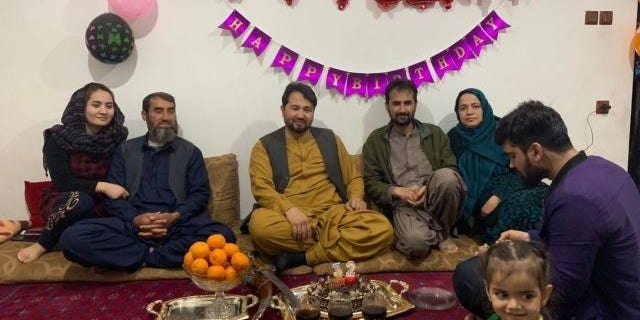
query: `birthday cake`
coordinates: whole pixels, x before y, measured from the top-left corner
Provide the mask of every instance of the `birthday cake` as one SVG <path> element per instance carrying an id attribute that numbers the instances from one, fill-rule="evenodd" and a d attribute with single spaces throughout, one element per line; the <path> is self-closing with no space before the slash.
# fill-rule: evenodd
<path id="1" fill-rule="evenodd" d="M 312 283 L 307 287 L 307 294 L 316 297 L 320 302 L 320 306 L 321 310 L 326 310 L 331 296 L 334 292 L 339 293 L 348 294 L 352 303 L 353 312 L 357 312 L 361 310 L 363 296 L 374 291 L 375 289 L 374 285 L 365 277 L 355 273 L 355 265 L 352 261 L 345 263 L 348 269 L 345 274 L 339 263 L 333 265 L 334 271 L 332 275 L 320 278 L 319 280 Z"/>

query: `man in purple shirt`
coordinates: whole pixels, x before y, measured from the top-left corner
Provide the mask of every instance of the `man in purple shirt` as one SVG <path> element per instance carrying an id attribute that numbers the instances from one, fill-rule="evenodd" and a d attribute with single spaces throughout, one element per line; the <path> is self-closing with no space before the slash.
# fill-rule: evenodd
<path id="1" fill-rule="evenodd" d="M 544 204 L 544 217 L 539 229 L 527 231 L 508 230 L 502 233 L 498 241 L 518 240 L 543 242 L 547 246 L 551 264 L 551 281 L 555 289 L 548 305 L 553 319 L 640 319 L 640 194 L 628 173 L 614 163 L 597 156 L 586 156 L 583 151 L 577 151 L 570 142 L 565 124 L 557 112 L 537 101 L 526 101 L 501 120 L 496 131 L 496 141 L 510 157 L 510 166 L 517 169 L 526 183 L 536 183 L 545 177 L 553 181 Z M 486 298 L 482 281 L 477 270 L 477 259 L 473 258 L 459 264 L 454 275 L 454 286 L 461 303 L 475 315 L 487 317 Z M 467 319 L 475 318 L 471 314 Z"/>

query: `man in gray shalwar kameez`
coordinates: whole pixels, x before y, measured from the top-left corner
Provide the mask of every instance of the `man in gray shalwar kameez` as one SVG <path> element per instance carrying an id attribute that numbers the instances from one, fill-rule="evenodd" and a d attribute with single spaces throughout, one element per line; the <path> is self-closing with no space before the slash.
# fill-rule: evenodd
<path id="1" fill-rule="evenodd" d="M 451 239 L 451 231 L 461 215 L 466 191 L 466 186 L 457 171 L 456 159 L 450 147 L 447 135 L 436 125 L 421 122 L 414 119 L 417 101 L 417 89 L 411 80 L 394 80 L 388 86 L 385 93 L 385 106 L 391 120 L 387 125 L 372 131 L 363 147 L 365 193 L 393 221 L 395 236 L 395 248 L 406 256 L 417 258 L 425 257 L 433 246 L 437 246 L 441 251 L 449 253 L 457 251 L 457 247 Z"/>

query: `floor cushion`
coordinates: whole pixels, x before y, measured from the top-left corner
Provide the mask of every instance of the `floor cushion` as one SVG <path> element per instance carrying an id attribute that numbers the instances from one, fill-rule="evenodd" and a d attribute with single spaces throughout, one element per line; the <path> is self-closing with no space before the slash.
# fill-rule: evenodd
<path id="1" fill-rule="evenodd" d="M 25 200 L 29 216 L 29 220 L 31 221 L 31 227 L 43 227 L 44 223 L 44 220 L 40 211 L 40 202 L 42 191 L 46 188 L 51 185 L 51 181 L 44 181 L 36 182 L 24 181 L 24 192 Z"/>

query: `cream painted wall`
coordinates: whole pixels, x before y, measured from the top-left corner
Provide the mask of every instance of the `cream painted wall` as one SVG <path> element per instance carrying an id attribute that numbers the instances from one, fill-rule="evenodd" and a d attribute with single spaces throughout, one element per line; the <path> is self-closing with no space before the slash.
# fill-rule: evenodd
<path id="1" fill-rule="evenodd" d="M 2 89 L 0 130 L 0 218 L 22 218 L 26 216 L 22 180 L 45 180 L 41 162 L 42 130 L 57 122 L 72 92 L 89 81 L 103 82 L 115 90 L 117 101 L 126 114 L 131 137 L 143 134 L 146 128 L 139 115 L 141 97 L 152 91 L 168 91 L 176 96 L 178 115 L 184 137 L 199 145 L 206 156 L 232 152 L 239 155 L 242 211 L 246 215 L 252 202 L 247 171 L 251 147 L 259 137 L 283 124 L 278 109 L 283 87 L 294 78 L 269 68 L 278 46 L 274 44 L 258 59 L 216 28 L 232 10 L 224 0 L 157 0 L 157 10 L 131 24 L 136 36 L 136 51 L 126 62 L 113 66 L 103 64 L 93 59 L 86 50 L 83 38 L 86 27 L 93 18 L 109 9 L 107 0 L 26 1 L 3 0 L 0 15 L 0 85 Z M 576 148 L 585 148 L 591 140 L 586 116 L 594 110 L 595 100 L 609 99 L 613 108 L 608 116 L 590 116 L 594 139 L 588 153 L 606 157 L 626 168 L 627 163 L 633 63 L 630 41 L 635 30 L 636 0 L 520 0 L 506 1 L 484 0 L 456 0 L 452 9 L 446 12 L 439 5 L 422 13 L 401 5 L 388 12 L 381 12 L 372 0 L 353 0 L 345 11 L 338 11 L 333 0 L 297 0 L 292 8 L 279 1 L 236 0 L 231 4 L 280 44 L 323 64 L 351 71 L 378 72 L 404 67 L 435 54 L 460 38 L 494 8 L 511 26 L 496 44 L 487 48 L 478 60 L 466 64 L 461 72 L 447 75 L 443 80 L 419 90 L 419 119 L 440 124 L 446 130 L 454 125 L 453 102 L 458 91 L 467 87 L 477 87 L 485 92 L 498 115 L 503 115 L 524 99 L 535 98 L 554 106 L 565 118 Z M 319 105 L 316 112 L 316 125 L 331 128 L 340 135 L 351 152 L 357 153 L 369 132 L 387 121 L 381 97 L 368 101 L 354 97 L 346 99 L 328 92 L 318 84 Z M 584 26 L 584 10 L 613 10 L 613 26 Z"/>

